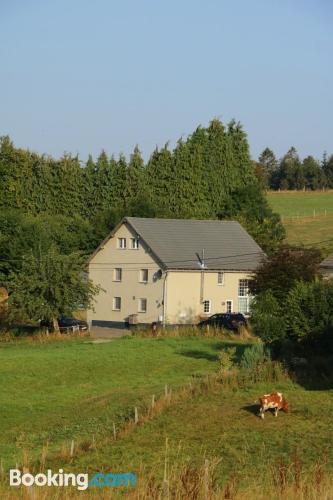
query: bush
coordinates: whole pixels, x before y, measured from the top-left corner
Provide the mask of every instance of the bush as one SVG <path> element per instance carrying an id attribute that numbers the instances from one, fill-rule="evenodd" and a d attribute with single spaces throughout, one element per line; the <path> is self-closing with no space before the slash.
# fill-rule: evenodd
<path id="1" fill-rule="evenodd" d="M 241 358 L 240 364 L 241 368 L 247 369 L 251 370 L 255 368 L 260 364 L 264 363 L 270 357 L 268 351 L 265 347 L 263 343 L 257 343 L 245 349 L 243 354 Z"/>
<path id="2" fill-rule="evenodd" d="M 235 360 L 236 360 L 236 347 L 229 347 L 231 348 L 226 348 L 219 352 L 219 355 L 218 355 L 220 363 L 220 371 L 229 371 L 233 368 Z"/>
<path id="3" fill-rule="evenodd" d="M 260 293 L 254 300 L 251 309 L 252 314 L 251 319 L 251 325 L 255 334 L 261 338 L 265 342 L 272 342 L 284 338 L 286 334 L 286 327 L 287 327 L 282 308 L 279 304 L 278 300 L 274 297 L 271 290 Z"/>

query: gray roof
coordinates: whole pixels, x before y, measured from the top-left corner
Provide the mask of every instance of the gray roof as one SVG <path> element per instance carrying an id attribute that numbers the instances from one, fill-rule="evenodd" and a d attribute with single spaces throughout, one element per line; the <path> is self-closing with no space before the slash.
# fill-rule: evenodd
<path id="1" fill-rule="evenodd" d="M 330 255 L 320 263 L 320 267 L 323 268 L 333 268 L 333 254 Z"/>
<path id="2" fill-rule="evenodd" d="M 257 268 L 264 254 L 262 250 L 237 221 L 165 219 L 127 217 L 121 222 L 128 222 L 133 229 L 152 251 L 165 269 L 201 269 L 198 254 L 201 258 L 204 249 L 205 268 L 209 270 L 237 270 L 252 271 Z"/>

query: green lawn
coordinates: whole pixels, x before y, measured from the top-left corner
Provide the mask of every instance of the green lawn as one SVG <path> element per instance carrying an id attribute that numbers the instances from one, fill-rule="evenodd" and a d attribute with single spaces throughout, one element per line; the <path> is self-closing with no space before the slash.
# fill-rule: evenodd
<path id="1" fill-rule="evenodd" d="M 190 468 L 201 468 L 206 458 L 212 463 L 216 459 L 221 459 L 216 471 L 217 484 L 222 484 L 232 476 L 236 476 L 240 485 L 246 486 L 255 480 L 267 480 L 273 465 L 282 460 L 289 465 L 295 452 L 301 461 L 304 472 L 312 467 L 317 460 L 321 460 L 326 456 L 329 460 L 328 468 L 332 471 L 333 449 L 333 391 L 309 391 L 291 382 L 277 384 L 257 384 L 248 389 L 227 392 L 218 387 L 197 397 L 169 407 L 160 415 L 137 429 L 130 435 L 97 451 L 81 454 L 69 467 L 73 470 L 110 470 L 110 463 L 114 469 L 131 471 L 147 478 L 152 476 L 161 479 L 163 475 L 166 453 L 166 438 L 168 438 L 168 449 L 167 456 L 170 467 L 178 469 L 186 465 Z M 287 396 L 291 409 L 290 413 L 281 412 L 276 419 L 272 413 L 267 412 L 264 422 L 256 414 L 259 407 L 254 403 L 258 396 L 272 390 L 281 390 Z"/>
<path id="2" fill-rule="evenodd" d="M 63 442 L 68 443 L 71 439 L 94 438 L 110 434 L 113 424 L 132 415 L 134 406 L 143 406 L 151 400 L 151 396 L 163 393 L 165 384 L 175 389 L 189 381 L 191 377 L 210 372 L 216 369 L 217 351 L 223 344 L 216 339 L 190 338 L 154 339 L 126 338 L 103 344 L 94 344 L 86 341 L 72 341 L 38 345 L 25 343 L 0 345 L 0 373 L 1 381 L 0 404 L 0 425 L 1 429 L 0 446 L 0 456 L 6 468 L 15 463 L 24 448 L 34 457 L 39 456 L 42 447 L 47 441 L 51 450 L 58 450 Z"/>
<path id="3" fill-rule="evenodd" d="M 313 245 L 322 249 L 325 256 L 333 252 L 333 191 L 326 192 L 269 192 L 267 196 L 269 203 L 274 210 L 282 216 L 283 223 L 286 229 L 286 240 L 291 244 L 298 244 Z M 330 237 L 332 240 L 327 242 Z"/>
<path id="4" fill-rule="evenodd" d="M 325 209 L 327 214 L 333 214 L 333 191 L 313 192 L 309 191 L 303 192 L 304 191 L 298 192 L 293 191 L 289 192 L 283 191 L 285 192 L 269 192 L 267 196 L 269 203 L 273 209 L 275 211 L 284 217 L 313 216 L 315 210 L 315 215 L 325 215 Z"/>
<path id="5" fill-rule="evenodd" d="M 203 465 L 205 458 L 211 463 L 216 458 L 220 460 L 216 470 L 216 482 L 220 485 L 233 475 L 242 486 L 270 474 L 272 464 L 283 461 L 288 464 L 296 452 L 305 470 L 324 456 L 329 459 L 327 467 L 332 469 L 333 453 L 333 390 L 319 390 L 307 389 L 287 379 L 278 383 L 258 383 L 243 389 L 224 389 L 218 384 L 198 395 L 173 403 L 152 419 L 137 427 L 116 441 L 112 440 L 112 424 L 133 416 L 133 406 L 142 407 L 150 403 L 152 394 L 162 395 L 166 383 L 175 391 L 189 381 L 215 371 L 218 366 L 217 352 L 227 346 L 236 345 L 239 358 L 247 344 L 202 337 L 177 337 L 161 339 L 125 338 L 106 344 L 94 344 L 86 340 L 79 340 L 40 345 L 23 343 L 0 346 L 0 368 L 2 387 L 0 395 L 1 413 L 0 457 L 6 470 L 16 462 L 22 463 L 22 449 L 28 450 L 31 464 L 41 455 L 42 445 L 50 443 L 45 466 L 55 470 L 62 467 L 71 472 L 126 471 L 135 473 L 140 477 L 162 478 L 166 459 L 165 444 L 168 437 L 167 467 L 175 469 L 185 466 L 197 468 Z M 268 412 L 264 421 L 256 416 L 258 395 L 279 389 L 286 395 L 292 411 L 288 414 L 281 413 L 277 419 Z M 82 448 L 73 458 L 59 452 L 64 442 L 68 449 L 72 438 L 77 443 L 87 440 L 91 443 L 93 435 L 97 446 L 96 450 Z"/>

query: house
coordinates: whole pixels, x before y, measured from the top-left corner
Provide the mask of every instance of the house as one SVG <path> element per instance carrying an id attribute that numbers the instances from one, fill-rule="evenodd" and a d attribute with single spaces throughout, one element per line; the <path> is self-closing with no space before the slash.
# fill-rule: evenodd
<path id="1" fill-rule="evenodd" d="M 320 271 L 324 278 L 329 279 L 333 278 L 333 254 L 330 255 L 320 263 L 319 268 Z"/>
<path id="2" fill-rule="evenodd" d="M 249 313 L 251 298 L 248 286 L 249 280 L 258 266 L 264 253 L 252 238 L 237 221 L 160 219 L 127 217 L 121 221 L 96 250 L 87 263 L 89 278 L 104 289 L 97 295 L 94 309 L 87 312 L 87 319 L 96 325 L 120 327 L 131 321 L 141 324 L 149 324 L 160 321 L 164 324 L 174 324 L 195 323 L 202 317 L 206 317 L 218 312 L 240 312 L 245 314 Z"/>

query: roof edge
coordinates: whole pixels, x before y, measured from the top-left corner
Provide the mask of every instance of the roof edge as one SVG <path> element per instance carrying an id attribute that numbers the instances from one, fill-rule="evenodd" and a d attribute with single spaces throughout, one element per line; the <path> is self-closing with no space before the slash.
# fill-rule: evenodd
<path id="1" fill-rule="evenodd" d="M 105 245 L 114 235 L 123 224 L 126 223 L 133 229 L 135 233 L 139 235 L 141 240 L 143 241 L 147 248 L 149 248 L 155 259 L 164 270 L 166 267 L 162 260 L 158 256 L 156 253 L 140 234 L 133 224 L 129 219 L 129 217 L 123 217 L 120 221 L 112 230 L 102 241 L 91 255 L 87 261 L 86 260 L 85 266 L 87 266 L 91 263 L 94 258 Z"/>

